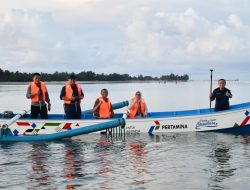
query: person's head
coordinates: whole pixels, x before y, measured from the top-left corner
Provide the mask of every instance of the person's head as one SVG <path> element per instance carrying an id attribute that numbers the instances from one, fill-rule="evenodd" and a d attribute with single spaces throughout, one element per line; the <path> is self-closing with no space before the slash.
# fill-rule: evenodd
<path id="1" fill-rule="evenodd" d="M 69 75 L 69 79 L 68 80 L 70 84 L 75 84 L 76 78 L 75 74 L 73 73 Z"/>
<path id="2" fill-rule="evenodd" d="M 108 90 L 107 89 L 103 89 L 102 88 L 101 93 L 102 98 L 107 98 L 108 96 Z"/>
<path id="3" fill-rule="evenodd" d="M 41 81 L 41 75 L 38 73 L 34 73 L 32 76 L 33 82 L 38 83 Z"/>
<path id="4" fill-rule="evenodd" d="M 135 95 L 137 99 L 140 99 L 142 95 L 140 91 L 137 91 L 135 94 Z"/>
<path id="5" fill-rule="evenodd" d="M 218 85 L 220 89 L 224 89 L 226 85 L 226 80 L 225 79 L 222 79 L 218 80 Z"/>

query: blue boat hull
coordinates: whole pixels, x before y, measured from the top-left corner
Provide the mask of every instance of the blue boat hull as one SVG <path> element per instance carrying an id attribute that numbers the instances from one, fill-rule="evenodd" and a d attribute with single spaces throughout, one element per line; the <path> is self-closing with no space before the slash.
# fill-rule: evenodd
<path id="1" fill-rule="evenodd" d="M 43 135 L 39 135 L 21 136 L 17 136 L 9 135 L 13 133 L 8 133 L 8 130 L 5 136 L 0 136 L 0 142 L 7 142 L 26 141 L 45 141 L 56 140 L 81 135 L 90 133 L 107 129 L 112 128 L 119 126 L 124 126 L 125 124 L 125 120 L 121 118 L 115 120 L 97 124 L 89 126 L 84 127 L 80 127 L 77 129 L 70 130 L 56 133 Z"/>
<path id="2" fill-rule="evenodd" d="M 246 135 L 250 135 L 250 125 L 246 125 L 242 127 L 236 127 L 224 129 L 214 130 L 211 132 L 229 133 L 232 134 L 237 134 L 242 135 L 242 134 Z"/>

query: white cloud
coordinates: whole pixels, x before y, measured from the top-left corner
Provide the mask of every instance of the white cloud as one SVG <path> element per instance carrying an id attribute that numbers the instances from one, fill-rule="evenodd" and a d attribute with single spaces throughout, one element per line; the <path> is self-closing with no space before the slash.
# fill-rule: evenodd
<path id="1" fill-rule="evenodd" d="M 21 70 L 33 70 L 39 68 L 43 70 L 47 69 L 52 70 L 60 68 L 61 57 L 67 55 L 71 51 L 68 46 L 66 38 L 68 36 L 61 31 L 59 27 L 54 23 L 53 19 L 49 13 L 35 10 L 31 10 L 11 9 L 6 12 L 0 20 L 2 24 L 0 28 L 0 36 L 1 44 L 5 45 L 0 47 L 1 57 L 2 66 L 6 68 L 17 68 L 22 64 Z M 33 65 L 33 67 L 29 66 Z"/>
<path id="2" fill-rule="evenodd" d="M 240 65 L 242 61 L 245 63 L 250 57 L 246 50 L 250 50 L 250 46 L 244 42 L 249 41 L 249 37 L 245 36 L 242 39 L 242 34 L 237 30 L 244 28 L 245 33 L 250 31 L 248 27 L 244 25 L 236 15 L 229 15 L 229 24 L 227 24 L 227 20 L 218 22 L 214 22 L 210 21 L 191 8 L 188 8 L 187 10 L 181 13 L 157 12 L 153 10 L 141 9 L 126 28 L 127 44 L 129 51 L 128 58 L 136 61 L 129 60 L 129 64 L 145 64 L 163 68 L 164 71 L 173 70 L 182 72 L 185 70 L 189 71 L 203 67 L 203 69 L 207 69 L 206 67 L 218 67 L 217 64 L 224 65 L 225 69 L 229 64 L 236 64 Z"/>
<path id="3" fill-rule="evenodd" d="M 199 37 L 199 36 L 191 41 L 187 47 L 187 52 L 192 54 L 195 55 L 206 55 L 204 56 L 211 55 L 221 53 L 223 52 L 221 51 L 228 52 L 232 52 L 240 48 L 240 38 L 239 40 L 237 36 L 232 35 L 227 27 L 223 25 L 219 25 L 212 29 L 211 29 L 206 33 Z"/>
<path id="4" fill-rule="evenodd" d="M 1 68 L 14 70 L 20 66 L 22 71 L 35 71 L 52 72 L 57 70 L 62 71 L 73 71 L 90 70 L 108 73 L 113 72 L 152 75 L 159 75 L 173 72 L 181 74 L 186 73 L 197 76 L 210 68 L 228 70 L 232 68 L 244 73 L 246 64 L 250 61 L 249 53 L 250 49 L 250 24 L 246 18 L 250 16 L 247 8 L 248 2 L 240 0 L 242 4 L 231 1 L 209 2 L 199 2 L 191 0 L 185 1 L 139 0 L 125 2 L 121 0 L 49 0 L 36 2 L 29 0 L 22 2 L 14 0 L 6 1 L 0 0 L 0 56 Z"/>

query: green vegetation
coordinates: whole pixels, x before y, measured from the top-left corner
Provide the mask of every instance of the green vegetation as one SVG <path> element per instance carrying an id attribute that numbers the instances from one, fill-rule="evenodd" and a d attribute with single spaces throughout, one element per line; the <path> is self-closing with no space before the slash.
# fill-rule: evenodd
<path id="1" fill-rule="evenodd" d="M 181 76 L 172 74 L 168 75 L 163 75 L 160 77 L 145 76 L 141 75 L 137 76 L 138 77 L 133 76 L 133 77 L 127 74 L 119 74 L 115 73 L 109 74 L 97 74 L 91 71 L 84 71 L 74 75 L 76 75 L 78 81 L 188 81 L 190 77 L 186 74 Z M 14 72 L 11 72 L 7 70 L 4 70 L 0 69 L 0 82 L 25 82 L 30 81 L 32 77 L 32 73 L 22 73 L 18 71 Z M 41 73 L 42 80 L 47 81 L 65 81 L 67 80 L 70 73 L 64 72 L 56 72 L 52 74 L 45 73 Z"/>

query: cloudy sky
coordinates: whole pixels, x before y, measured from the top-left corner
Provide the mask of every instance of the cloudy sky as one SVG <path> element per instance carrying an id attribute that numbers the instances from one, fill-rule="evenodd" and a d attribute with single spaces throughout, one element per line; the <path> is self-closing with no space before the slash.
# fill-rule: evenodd
<path id="1" fill-rule="evenodd" d="M 191 79 L 209 79 L 209 69 L 214 68 L 217 78 L 237 79 L 250 80 L 249 70 L 250 60 L 250 0 L 211 0 L 207 1 L 189 0 L 69 0 L 44 0 L 40 1 L 28 0 L 0 0 L 0 68 L 14 71 L 18 70 L 28 72 L 38 71 L 51 73 L 57 71 L 79 72 L 85 70 L 91 70 L 97 73 L 113 73 L 111 72 L 159 76 L 170 73 L 181 74 L 188 73 Z"/>

